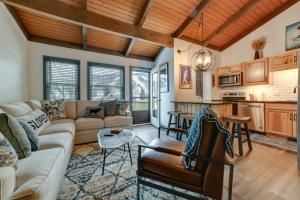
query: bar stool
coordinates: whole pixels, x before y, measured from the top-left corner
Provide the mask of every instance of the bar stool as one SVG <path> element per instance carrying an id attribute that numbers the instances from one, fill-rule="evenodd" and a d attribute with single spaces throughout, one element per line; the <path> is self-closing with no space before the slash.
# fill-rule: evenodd
<path id="1" fill-rule="evenodd" d="M 230 123 L 232 123 L 232 126 L 231 141 L 233 145 L 234 139 L 236 136 L 238 139 L 239 156 L 243 156 L 243 148 L 242 143 L 246 142 L 247 140 L 249 150 L 252 151 L 252 145 L 249 133 L 248 126 L 248 122 L 252 121 L 250 117 L 243 116 L 229 115 L 231 116 L 227 116 L 223 117 L 223 122 L 224 120 L 228 129 Z M 243 124 L 244 125 L 245 133 L 242 133 L 241 130 L 241 124 Z M 242 134 L 246 135 L 246 139 L 244 142 L 242 139 Z M 235 135 L 236 131 L 237 130 L 237 135 Z M 236 128 L 237 126 L 237 129 Z"/>
<path id="2" fill-rule="evenodd" d="M 169 111 L 168 113 L 169 117 L 168 128 L 169 128 L 173 125 L 175 125 L 176 128 L 179 128 L 180 126 L 180 115 L 183 114 L 182 112 L 178 111 Z M 175 119 L 175 122 L 172 123 L 172 119 L 174 115 Z M 166 134 L 169 135 L 169 129 L 168 129 Z"/>
<path id="3" fill-rule="evenodd" d="M 184 113 L 180 115 L 180 117 L 182 121 L 182 125 L 181 128 L 184 129 L 188 130 L 190 127 L 192 123 L 195 118 L 195 115 L 194 114 Z M 182 137 L 182 133 L 179 133 L 178 138 L 177 136 L 177 140 L 181 141 Z"/>

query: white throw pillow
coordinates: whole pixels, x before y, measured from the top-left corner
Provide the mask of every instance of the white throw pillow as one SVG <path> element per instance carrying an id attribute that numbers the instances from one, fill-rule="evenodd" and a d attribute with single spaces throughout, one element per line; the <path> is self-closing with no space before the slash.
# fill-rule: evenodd
<path id="1" fill-rule="evenodd" d="M 29 114 L 30 113 L 33 111 L 26 103 L 22 102 L 16 102 L 16 103 L 1 105 L 0 107 L 5 113 L 10 115 L 14 117 L 18 117 Z"/>
<path id="2" fill-rule="evenodd" d="M 21 120 L 27 122 L 33 129 L 36 134 L 39 135 L 39 133 L 49 126 L 50 126 L 50 121 L 46 114 L 41 110 L 39 109 L 37 109 L 32 112 L 26 115 L 19 117 L 16 118 L 19 120 Z"/>

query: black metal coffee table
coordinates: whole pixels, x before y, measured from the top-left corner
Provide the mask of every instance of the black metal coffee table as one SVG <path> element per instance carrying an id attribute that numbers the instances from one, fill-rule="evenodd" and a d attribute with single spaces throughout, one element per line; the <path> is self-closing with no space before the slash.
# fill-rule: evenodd
<path id="1" fill-rule="evenodd" d="M 102 154 L 104 154 L 103 161 L 102 171 L 102 175 L 104 174 L 104 170 L 106 157 L 107 157 L 115 150 L 122 146 L 124 146 L 124 152 L 127 144 L 131 163 L 132 165 L 132 160 L 129 142 L 133 140 L 135 136 L 134 132 L 132 130 L 124 129 L 123 129 L 121 133 L 117 134 L 113 134 L 111 133 L 111 129 L 107 128 L 108 129 L 101 129 L 98 134 L 98 141 L 99 145 L 102 149 Z M 107 149 L 111 149 L 113 150 L 108 153 L 107 154 Z"/>

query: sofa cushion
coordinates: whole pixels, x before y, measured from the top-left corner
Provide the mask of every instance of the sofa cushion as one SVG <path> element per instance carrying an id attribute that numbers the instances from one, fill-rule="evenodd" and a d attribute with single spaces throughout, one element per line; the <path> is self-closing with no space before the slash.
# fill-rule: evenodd
<path id="1" fill-rule="evenodd" d="M 75 121 L 74 119 L 61 119 L 59 120 L 55 120 L 51 121 L 51 124 L 66 123 L 73 123 L 74 125 Z"/>
<path id="2" fill-rule="evenodd" d="M 0 199 L 3 200 L 10 199 L 11 194 L 12 194 L 15 189 L 16 181 L 16 172 L 14 168 L 12 167 L 1 167 L 0 174 L 0 180 L 1 188 Z"/>
<path id="3" fill-rule="evenodd" d="M 37 135 L 46 128 L 50 125 L 50 121 L 46 114 L 41 110 L 40 109 L 36 109 L 36 110 L 32 112 L 22 116 L 18 117 L 17 116 L 17 120 L 21 120 L 26 122 L 27 123 L 32 127 L 34 131 Z"/>
<path id="4" fill-rule="evenodd" d="M 35 99 L 30 100 L 24 102 L 32 108 L 30 109 L 36 110 L 34 109 L 38 109 L 37 108 L 42 110 L 43 108 L 42 104 L 39 100 Z"/>
<path id="5" fill-rule="evenodd" d="M 25 131 L 21 125 L 16 121 L 16 119 L 4 113 L 0 113 L 0 131 L 7 140 L 8 140 L 15 150 L 17 154 L 19 159 L 22 159 L 31 155 L 31 147 L 29 139 L 28 139 Z"/>
<path id="6" fill-rule="evenodd" d="M 72 145 L 73 139 L 70 133 L 66 132 L 61 132 L 63 133 L 58 133 L 47 135 L 45 135 L 39 136 L 40 144 L 40 150 L 47 149 L 55 148 L 59 147 L 64 148 L 65 151 L 69 151 L 70 147 L 72 150 Z"/>
<path id="7" fill-rule="evenodd" d="M 77 113 L 77 118 L 81 118 L 84 117 L 84 116 L 86 112 L 86 107 L 95 107 L 100 105 L 100 101 L 95 101 L 79 100 L 81 101 L 77 101 L 76 111 Z"/>
<path id="8" fill-rule="evenodd" d="M 74 119 L 75 121 L 76 117 L 76 101 L 65 101 L 65 106 L 66 118 L 70 119 Z"/>
<path id="9" fill-rule="evenodd" d="M 14 117 L 17 117 L 25 115 L 32 112 L 33 111 L 26 103 L 22 102 L 17 102 L 15 103 L 3 105 L 0 106 L 1 109 L 6 113 Z"/>
<path id="10" fill-rule="evenodd" d="M 49 149 L 33 152 L 31 156 L 25 159 L 18 161 L 17 165 L 18 169 L 17 173 L 16 188 L 15 192 L 13 194 L 12 199 L 56 199 L 56 197 L 60 187 L 60 183 L 65 171 L 64 162 L 64 148 L 52 148 L 54 149 Z"/>
<path id="11" fill-rule="evenodd" d="M 104 126 L 107 128 L 120 127 L 127 126 L 132 124 L 132 117 L 130 117 L 115 115 L 117 116 L 111 116 L 105 117 L 104 122 Z"/>
<path id="12" fill-rule="evenodd" d="M 78 119 L 77 119 L 75 123 L 76 125 L 76 130 L 78 131 L 87 130 L 100 129 L 104 127 L 104 121 L 100 118 L 80 118 Z"/>
<path id="13" fill-rule="evenodd" d="M 40 133 L 40 135 L 45 135 L 58 133 L 63 132 L 67 132 L 71 134 L 73 137 L 75 133 L 75 125 L 72 123 L 56 123 L 52 124 L 51 122 L 51 125 Z"/>
<path id="14" fill-rule="evenodd" d="M 55 100 L 51 101 L 47 100 L 44 100 L 43 103 L 43 107 L 45 112 L 51 121 L 52 120 L 65 119 L 66 117 L 66 113 L 64 103 L 65 105 L 64 100 Z"/>

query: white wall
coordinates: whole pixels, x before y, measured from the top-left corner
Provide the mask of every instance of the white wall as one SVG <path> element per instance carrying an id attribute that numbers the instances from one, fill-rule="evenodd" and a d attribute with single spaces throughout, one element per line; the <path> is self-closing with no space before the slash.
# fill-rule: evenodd
<path id="1" fill-rule="evenodd" d="M 160 93 L 160 119 L 160 123 L 165 126 L 167 126 L 169 117 L 167 113 L 169 111 L 175 110 L 174 109 L 174 104 L 170 102 L 175 99 L 174 98 L 174 52 L 173 54 L 174 50 L 173 48 L 165 48 L 163 51 L 155 61 L 155 66 L 159 66 L 165 63 L 168 63 L 169 83 L 169 90 L 168 92 Z"/>
<path id="2" fill-rule="evenodd" d="M 21 101 L 27 98 L 27 40 L 11 15 L 2 2 L 0 4 L 0 45 L 1 43 L 0 52 L 0 103 L 7 103 L 17 101 Z"/>
<path id="3" fill-rule="evenodd" d="M 254 56 L 254 52 L 251 47 L 251 44 L 253 40 L 263 36 L 267 37 L 267 42 L 265 47 L 263 53 L 265 57 L 283 53 L 285 52 L 285 30 L 286 26 L 294 23 L 300 21 L 300 1 L 291 7 L 280 14 L 242 39 L 228 48 L 224 50 L 221 54 L 221 65 L 229 65 L 238 63 L 243 62 L 249 60 L 253 60 Z"/>
<path id="4" fill-rule="evenodd" d="M 43 55 L 49 56 L 80 60 L 80 83 L 81 99 L 83 100 L 87 99 L 87 61 L 95 62 L 111 64 L 125 66 L 125 99 L 129 101 L 129 91 L 130 87 L 129 80 L 129 72 L 130 66 L 151 68 L 154 66 L 154 62 L 134 59 L 117 56 L 103 54 L 92 52 L 61 47 L 33 42 L 29 42 L 29 82 L 29 98 L 43 99 Z"/>
<path id="5" fill-rule="evenodd" d="M 192 70 L 192 89 L 180 89 L 179 86 L 179 65 L 181 64 L 190 65 L 191 58 L 193 54 L 201 49 L 200 45 L 193 44 L 191 48 L 187 51 L 179 54 L 177 51 L 178 49 L 182 50 L 186 50 L 190 45 L 191 43 L 178 39 L 174 39 L 174 86 L 175 90 L 174 94 L 176 100 L 185 101 L 192 101 L 197 99 L 196 94 L 196 72 Z M 203 99 L 206 100 L 211 99 L 211 92 L 212 88 L 211 81 L 211 72 L 205 72 L 203 76 L 203 82 L 204 86 L 203 91 Z M 215 51 L 211 50 L 214 56 L 216 66 L 220 66 L 220 52 Z"/>

